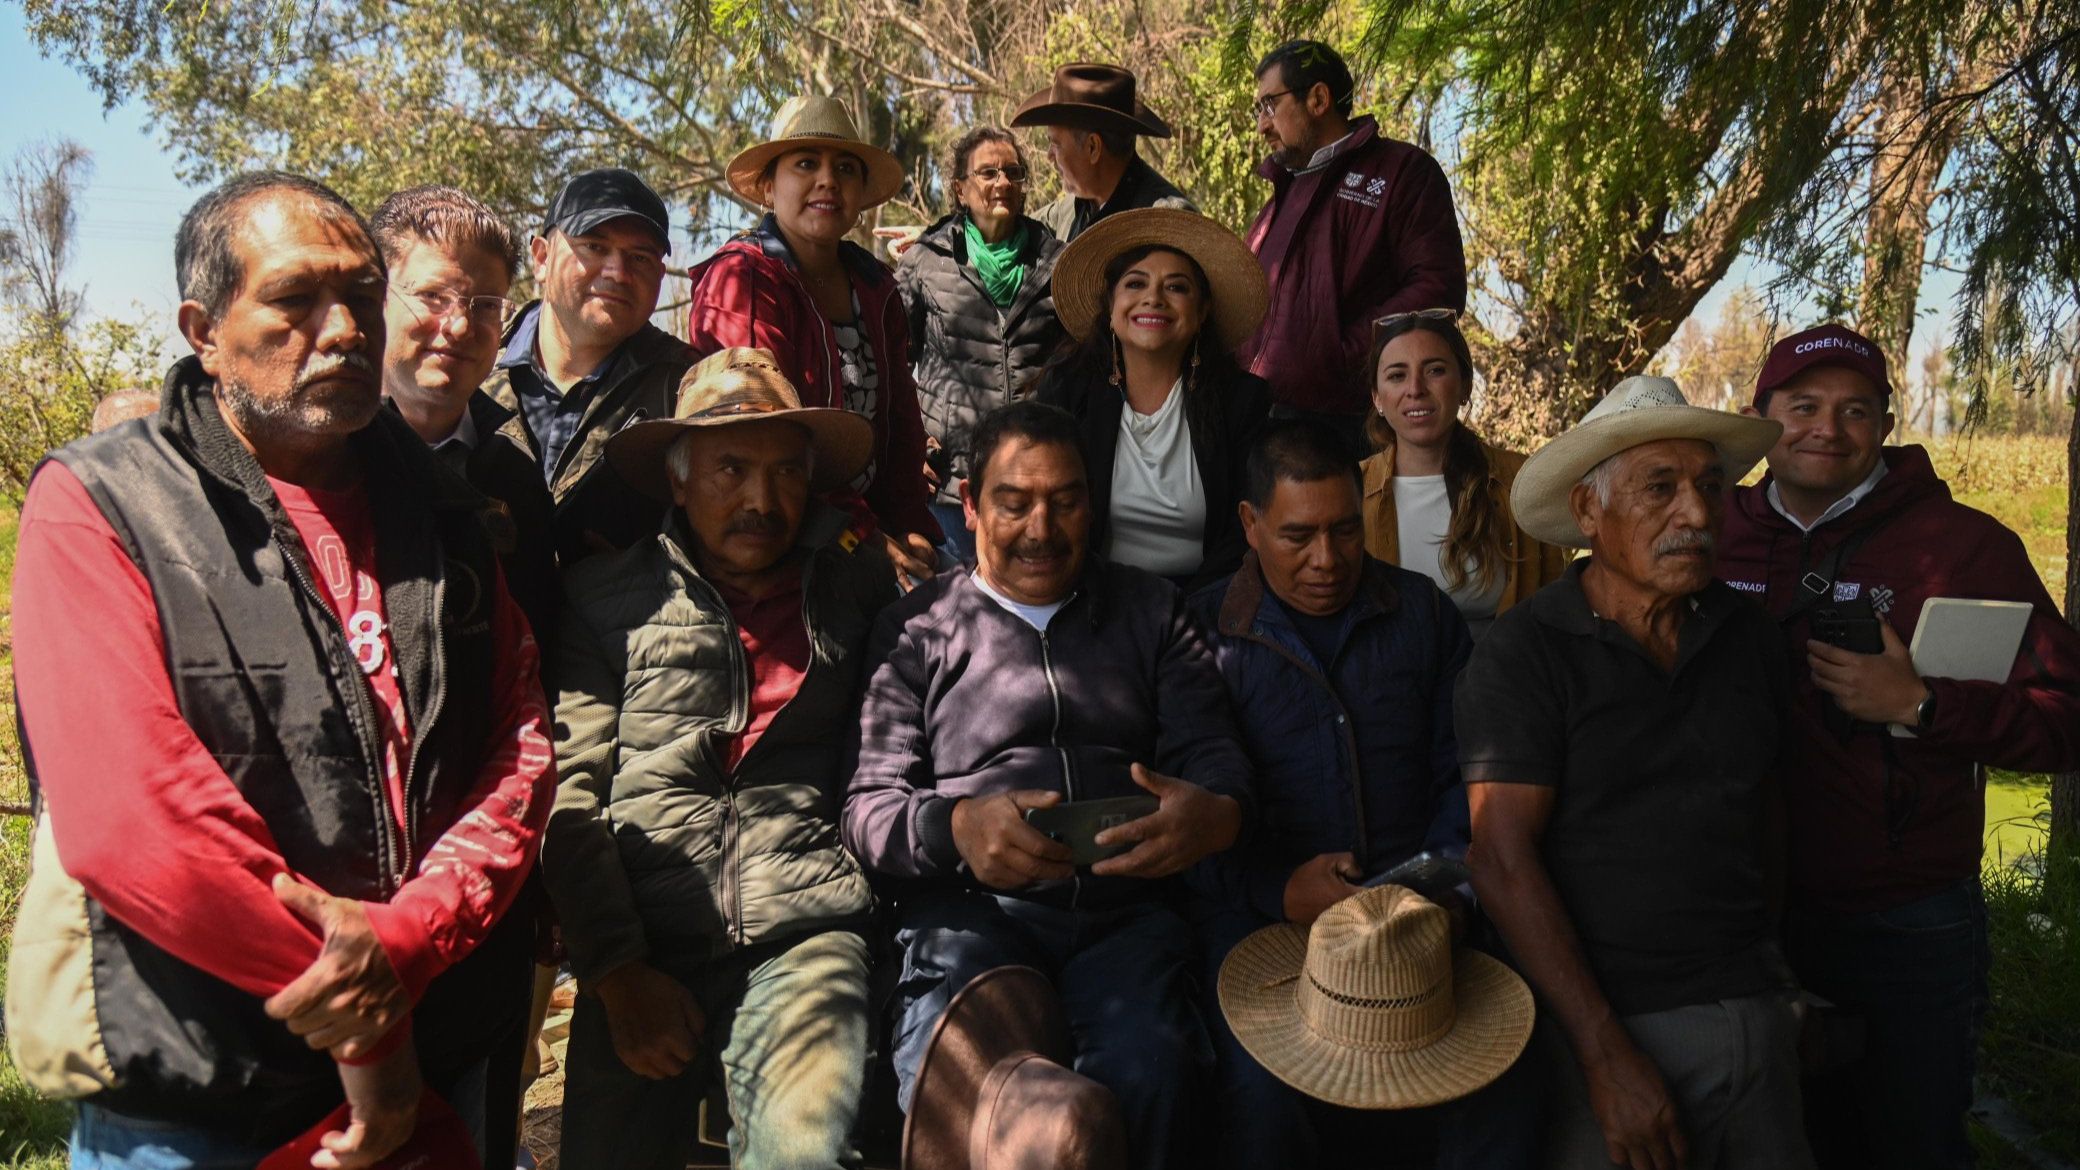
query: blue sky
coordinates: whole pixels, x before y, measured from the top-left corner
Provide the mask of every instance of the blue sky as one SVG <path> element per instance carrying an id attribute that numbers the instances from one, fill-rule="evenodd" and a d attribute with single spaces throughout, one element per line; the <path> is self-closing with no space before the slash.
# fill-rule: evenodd
<path id="1" fill-rule="evenodd" d="M 85 286 L 89 314 L 132 317 L 141 309 L 165 323 L 170 353 L 185 351 L 171 325 L 178 302 L 172 264 L 172 240 L 181 213 L 202 192 L 179 181 L 173 155 L 162 149 L 147 127 L 144 108 L 130 102 L 103 113 L 100 98 L 70 66 L 41 58 L 24 28 L 19 6 L 0 3 L 0 107 L 10 115 L 0 122 L 0 160 L 10 159 L 23 144 L 55 136 L 70 137 L 94 151 L 95 173 L 82 202 L 77 258 L 71 273 L 74 282 Z M 1940 310 L 1923 318 L 1901 374 L 1917 373 L 1920 355 L 1935 341 L 1956 284 L 1956 277 L 1936 272 L 1923 285 L 1922 308 Z M 1709 322 L 1733 287 L 1767 279 L 1744 257 L 1697 308 L 1695 315 Z"/>

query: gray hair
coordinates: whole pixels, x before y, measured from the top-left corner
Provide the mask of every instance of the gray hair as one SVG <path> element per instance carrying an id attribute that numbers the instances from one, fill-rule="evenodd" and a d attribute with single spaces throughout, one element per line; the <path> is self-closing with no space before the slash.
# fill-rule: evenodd
<path id="1" fill-rule="evenodd" d="M 1619 460 L 1629 452 L 1621 451 L 1604 458 L 1579 479 L 1578 486 L 1588 487 L 1593 491 L 1600 507 L 1609 507 L 1619 468 Z"/>
<path id="2" fill-rule="evenodd" d="M 673 441 L 666 453 L 666 466 L 671 483 L 675 486 L 683 485 L 693 472 L 693 441 L 699 433 L 697 428 L 689 428 L 687 432 Z M 813 480 L 817 454 L 815 444 L 804 428 L 808 476 Z"/>
<path id="3" fill-rule="evenodd" d="M 308 177 L 278 171 L 264 170 L 239 174 L 204 195 L 184 214 L 176 234 L 175 257 L 178 291 L 183 300 L 199 302 L 213 319 L 219 316 L 242 286 L 246 272 L 234 248 L 234 238 L 244 225 L 241 213 L 254 199 L 276 192 L 292 192 L 310 199 L 323 219 L 354 225 L 365 238 L 369 238 L 368 226 L 349 201 L 326 185 Z M 381 267 L 383 258 L 370 237 L 370 250 Z"/>

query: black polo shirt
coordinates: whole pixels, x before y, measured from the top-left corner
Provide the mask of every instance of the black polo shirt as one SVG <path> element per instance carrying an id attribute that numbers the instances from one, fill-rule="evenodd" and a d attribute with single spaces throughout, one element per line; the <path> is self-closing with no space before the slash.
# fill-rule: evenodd
<path id="1" fill-rule="evenodd" d="M 1779 743 L 1783 644 L 1765 611 L 1716 580 L 1691 599 L 1673 672 L 1664 671 L 1621 627 L 1592 613 L 1579 581 L 1588 559 L 1580 559 L 1556 582 L 1499 617 L 1460 677 L 1455 694 L 1455 719 L 1465 782 L 1542 784 L 1559 790 L 1542 843 L 1544 860 L 1603 992 L 1620 1014 L 1634 1014 L 1745 996 L 1791 985 L 1766 908 L 1763 860 L 1765 801 Z"/>

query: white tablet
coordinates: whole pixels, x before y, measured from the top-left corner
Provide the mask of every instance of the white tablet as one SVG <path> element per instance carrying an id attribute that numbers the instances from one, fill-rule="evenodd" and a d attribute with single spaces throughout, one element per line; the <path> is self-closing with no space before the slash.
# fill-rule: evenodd
<path id="1" fill-rule="evenodd" d="M 1909 648 L 1916 673 L 1924 677 L 2003 682 L 2010 676 L 2033 606 L 2023 602 L 1936 597 L 1925 602 Z M 1892 735 L 1911 738 L 1913 733 L 1903 725 L 1892 724 Z"/>

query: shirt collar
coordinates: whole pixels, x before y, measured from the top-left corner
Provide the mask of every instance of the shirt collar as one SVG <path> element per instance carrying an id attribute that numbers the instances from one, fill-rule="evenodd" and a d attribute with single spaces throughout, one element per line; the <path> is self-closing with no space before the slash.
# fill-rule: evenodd
<path id="1" fill-rule="evenodd" d="M 1887 461 L 1881 457 L 1867 477 L 1858 485 L 1832 504 L 1809 526 L 1786 509 L 1781 500 L 1778 484 L 1774 479 L 1768 484 L 1765 495 L 1768 502 L 1779 514 L 1803 532 L 1808 532 L 1848 512 L 1870 494 L 1889 471 Z"/>
<path id="2" fill-rule="evenodd" d="M 1317 150 L 1304 166 L 1293 171 L 1294 175 L 1305 175 L 1325 167 L 1331 163 L 1337 154 L 1358 132 L 1353 129 L 1339 139 Z"/>
<path id="3" fill-rule="evenodd" d="M 458 445 L 466 451 L 475 451 L 479 441 L 479 434 L 472 411 L 465 409 L 452 432 L 446 437 L 430 446 L 437 452 L 452 445 Z"/>
<path id="4" fill-rule="evenodd" d="M 537 301 L 522 312 L 497 362 L 497 368 L 531 367 L 536 371 L 543 385 L 552 392 L 558 390 L 538 359 L 539 320 L 544 305 Z M 574 384 L 573 389 L 601 378 L 629 342 L 625 340 L 604 358 L 598 367 Z"/>

